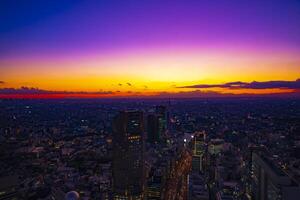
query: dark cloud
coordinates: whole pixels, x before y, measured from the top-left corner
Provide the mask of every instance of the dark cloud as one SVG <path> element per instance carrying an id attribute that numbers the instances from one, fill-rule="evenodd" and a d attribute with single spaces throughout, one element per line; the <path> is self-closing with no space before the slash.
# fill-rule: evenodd
<path id="1" fill-rule="evenodd" d="M 166 98 L 190 98 L 207 97 L 215 97 L 228 96 L 233 94 L 224 94 L 217 92 L 211 91 L 207 91 L 195 90 L 193 91 L 182 91 L 173 93 L 171 92 L 162 92 L 156 95 L 157 97 Z"/>
<path id="2" fill-rule="evenodd" d="M 300 97 L 300 90 L 298 89 L 292 92 L 279 93 L 267 94 L 257 94 L 245 93 L 241 94 L 223 93 L 212 91 L 203 91 L 198 89 L 191 91 L 167 92 L 162 92 L 150 95 L 139 92 L 130 91 L 130 90 L 126 91 L 127 95 L 119 92 L 121 91 L 105 91 L 101 90 L 97 92 L 87 92 L 81 91 L 83 92 L 61 91 L 52 91 L 39 89 L 39 88 L 22 87 L 17 89 L 13 88 L 0 88 L 0 98 L 4 98 L 11 95 L 21 95 L 25 97 L 34 95 L 35 96 L 44 96 L 42 95 L 56 96 L 58 95 L 62 97 L 78 97 L 82 96 L 93 97 L 93 96 L 98 97 L 115 97 L 138 98 L 204 98 L 227 97 L 255 97 L 260 96 L 264 97 L 268 96 L 277 97 L 292 97 L 290 96 Z M 229 83 L 230 86 L 237 84 Z M 102 96 L 96 96 L 98 95 L 104 95 Z"/>
<path id="3" fill-rule="evenodd" d="M 221 98 L 225 98 L 230 97 L 228 98 L 235 97 L 283 97 L 300 97 L 300 93 L 296 91 L 297 92 L 293 92 L 273 93 L 262 94 L 244 93 L 240 94 L 226 93 L 221 93 L 213 91 L 207 91 L 196 90 L 192 91 L 187 91 L 173 92 L 175 93 L 169 92 L 162 92 L 152 97 L 163 98 Z"/>
<path id="4" fill-rule="evenodd" d="M 300 79 L 295 80 L 297 81 L 274 81 L 256 82 L 256 81 L 248 83 L 246 82 L 236 81 L 238 82 L 230 82 L 223 84 L 203 84 L 186 86 L 178 87 L 176 88 L 196 88 L 200 89 L 207 88 L 218 88 L 237 89 L 300 89 Z"/>
<path id="5" fill-rule="evenodd" d="M 122 86 L 122 84 L 120 83 L 117 85 Z"/>
<path id="6" fill-rule="evenodd" d="M 128 82 L 127 83 L 128 86 L 132 86 L 132 84 Z"/>
<path id="7" fill-rule="evenodd" d="M 80 92 L 80 94 L 115 94 L 115 92 L 113 91 L 101 91 L 97 92 Z"/>
<path id="8" fill-rule="evenodd" d="M 38 88 L 24 87 L 24 86 L 20 88 L 0 88 L 0 94 L 22 94 L 26 95 L 27 94 L 100 94 L 98 95 L 104 94 L 102 95 L 114 94 L 114 92 L 112 91 L 102 91 L 102 90 L 95 92 L 85 92 L 83 91 L 79 92 L 63 91 L 59 91 L 43 90 Z"/>
<path id="9" fill-rule="evenodd" d="M 0 84 L 5 84 L 5 82 L 4 81 L 0 81 Z"/>
<path id="10" fill-rule="evenodd" d="M 42 90 L 37 88 L 33 88 L 25 87 L 24 86 L 20 88 L 1 88 L 0 91 L 1 94 L 50 94 L 55 92 L 44 90 Z"/>

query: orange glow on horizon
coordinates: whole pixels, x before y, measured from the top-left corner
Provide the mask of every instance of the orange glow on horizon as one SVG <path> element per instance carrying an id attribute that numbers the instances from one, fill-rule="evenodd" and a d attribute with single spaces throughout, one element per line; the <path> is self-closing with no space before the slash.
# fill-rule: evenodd
<path id="1" fill-rule="evenodd" d="M 0 66 L 6 66 L 6 70 L 1 72 L 0 76 L 0 80 L 5 82 L 5 84 L 0 84 L 0 88 L 10 88 L 31 87 L 49 91 L 56 91 L 61 92 L 66 91 L 76 93 L 85 92 L 89 93 L 107 91 L 115 93 L 109 96 L 131 96 L 135 94 L 147 96 L 158 94 L 162 92 L 170 93 L 189 92 L 197 89 L 182 89 L 178 88 L 186 85 L 209 84 L 220 84 L 228 82 L 237 81 L 249 82 L 256 81 L 284 80 L 293 81 L 300 77 L 300 59 L 293 55 L 275 53 L 271 53 L 262 55 L 258 53 L 248 52 L 230 52 L 224 53 L 216 51 L 187 51 L 133 52 L 125 54 L 115 55 L 103 55 L 99 56 L 58 59 L 34 59 L 0 60 Z M 267 94 L 293 92 L 292 90 L 282 89 L 236 89 L 209 88 L 200 90 L 204 92 L 216 92 L 226 94 Z M 87 94 L 83 96 L 90 96 L 93 94 Z"/>

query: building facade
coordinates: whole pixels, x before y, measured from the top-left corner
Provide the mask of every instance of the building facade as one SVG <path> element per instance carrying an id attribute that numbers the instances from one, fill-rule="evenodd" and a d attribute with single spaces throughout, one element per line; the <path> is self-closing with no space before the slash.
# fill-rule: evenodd
<path id="1" fill-rule="evenodd" d="M 115 118 L 113 122 L 113 195 L 115 200 L 135 200 L 144 199 L 145 182 L 144 151 L 144 120 L 143 113 L 139 111 L 121 111 Z"/>

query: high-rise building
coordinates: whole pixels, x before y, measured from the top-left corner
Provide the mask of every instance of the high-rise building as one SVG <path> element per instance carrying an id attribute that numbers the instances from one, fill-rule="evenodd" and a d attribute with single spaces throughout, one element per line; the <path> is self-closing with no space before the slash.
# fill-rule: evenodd
<path id="1" fill-rule="evenodd" d="M 167 112 L 167 107 L 165 106 L 160 105 L 155 107 L 157 108 L 155 109 L 157 114 L 161 115 L 165 118 L 167 118 L 168 113 Z"/>
<path id="2" fill-rule="evenodd" d="M 158 165 L 156 169 L 153 168 L 150 173 L 150 177 L 147 183 L 147 200 L 161 200 L 163 196 L 162 197 L 164 181 L 164 176 L 162 170 Z"/>
<path id="3" fill-rule="evenodd" d="M 165 134 L 163 133 L 167 130 L 168 118 L 169 116 L 168 115 L 167 108 L 164 106 L 156 106 L 156 114 L 158 115 L 158 119 L 159 123 L 158 122 L 159 135 Z"/>
<path id="4" fill-rule="evenodd" d="M 144 185 L 145 181 L 144 158 L 144 123 L 143 113 L 139 111 L 121 111 L 115 118 L 113 122 L 113 194 L 115 200 L 135 200 L 144 199 Z"/>
<path id="5" fill-rule="evenodd" d="M 267 157 L 265 153 L 261 152 L 252 152 L 252 170 L 251 174 L 252 178 L 252 195 L 254 200 L 295 200 L 299 198 L 300 194 L 300 187 L 282 170 L 273 162 Z"/>
<path id="6" fill-rule="evenodd" d="M 198 132 L 194 135 L 193 142 L 193 154 L 192 167 L 193 171 L 203 172 L 204 170 L 204 166 L 206 147 L 205 139 L 206 137 L 205 132 Z"/>
<path id="7" fill-rule="evenodd" d="M 155 114 L 149 114 L 147 118 L 147 132 L 148 138 L 147 138 L 150 143 L 160 142 L 160 137 L 161 137 L 159 129 L 159 116 L 158 116 Z"/>
<path id="8" fill-rule="evenodd" d="M 217 155 L 223 151 L 224 144 L 224 140 L 222 139 L 217 138 L 215 139 L 211 139 L 209 144 L 208 147 L 208 151 L 210 154 L 214 154 Z"/>

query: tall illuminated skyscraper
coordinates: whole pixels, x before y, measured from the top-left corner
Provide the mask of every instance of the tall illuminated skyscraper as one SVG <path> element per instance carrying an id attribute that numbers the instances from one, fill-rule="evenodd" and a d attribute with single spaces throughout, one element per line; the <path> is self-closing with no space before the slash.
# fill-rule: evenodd
<path id="1" fill-rule="evenodd" d="M 135 200 L 144 199 L 144 184 L 145 180 L 144 159 L 144 123 L 143 113 L 138 111 L 121 111 L 115 118 L 113 122 L 113 191 L 115 200 Z"/>
<path id="2" fill-rule="evenodd" d="M 193 162 L 192 167 L 194 171 L 203 172 L 204 170 L 204 163 L 205 157 L 206 145 L 205 140 L 206 136 L 205 132 L 198 132 L 194 135 L 193 146 Z"/>

